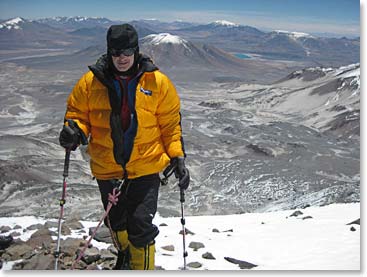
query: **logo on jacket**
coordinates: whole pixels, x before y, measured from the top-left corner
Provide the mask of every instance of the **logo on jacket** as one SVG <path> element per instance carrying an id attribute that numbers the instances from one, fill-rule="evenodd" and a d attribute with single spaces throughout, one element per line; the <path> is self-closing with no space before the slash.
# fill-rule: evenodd
<path id="1" fill-rule="evenodd" d="M 140 87 L 140 91 L 144 93 L 145 95 L 152 96 L 152 91 L 148 90 L 146 90 L 142 87 Z"/>

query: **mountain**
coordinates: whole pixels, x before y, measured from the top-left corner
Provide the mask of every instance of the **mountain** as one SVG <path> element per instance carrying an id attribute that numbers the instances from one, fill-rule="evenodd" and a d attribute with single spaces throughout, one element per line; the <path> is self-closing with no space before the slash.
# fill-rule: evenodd
<path id="1" fill-rule="evenodd" d="M 237 58 L 233 55 L 211 45 L 194 43 L 178 36 L 167 33 L 152 34 L 140 39 L 140 52 L 149 55 L 158 67 L 175 81 L 186 82 L 189 80 L 192 82 L 231 82 L 244 81 L 266 83 L 278 80 L 283 76 L 291 72 L 292 68 L 285 64 L 269 61 L 245 60 Z M 85 70 L 87 65 L 95 63 L 99 56 L 106 52 L 105 39 L 100 38 L 95 44 L 72 53 L 53 55 L 45 55 L 42 57 L 18 57 L 7 60 L 20 64 L 26 65 L 33 68 L 39 68 L 59 71 L 61 66 L 64 70 L 76 69 Z M 94 38 L 88 37 L 88 31 L 83 38 L 84 44 Z"/>
<path id="2" fill-rule="evenodd" d="M 222 82 L 235 81 L 254 80 L 255 76 L 259 76 L 258 72 L 262 72 L 263 76 L 268 76 L 268 80 L 275 77 L 270 77 L 269 72 L 275 72 L 274 68 L 284 69 L 284 65 L 271 64 L 267 63 L 260 63 L 256 61 L 247 61 L 237 58 L 231 54 L 211 45 L 205 44 L 195 43 L 178 36 L 167 33 L 149 35 L 141 39 L 140 43 L 141 51 L 151 56 L 156 64 L 173 79 L 181 81 L 187 80 L 196 81 L 217 81 Z"/>
<path id="3" fill-rule="evenodd" d="M 263 32 L 253 27 L 241 25 L 226 21 L 216 21 L 212 23 L 175 30 L 173 34 L 177 34 L 187 39 L 197 42 L 205 40 L 205 43 L 214 45 L 228 52 L 235 52 L 259 55 L 265 59 L 273 59 L 299 61 L 310 62 L 315 65 L 324 66 L 332 66 L 336 67 L 348 64 L 359 62 L 360 58 L 359 50 L 360 46 L 359 39 L 337 38 L 329 38 L 317 37 L 306 33 L 286 31 L 281 31 Z"/>
<path id="4" fill-rule="evenodd" d="M 53 27 L 62 29 L 68 31 L 74 31 L 78 29 L 85 28 L 103 27 L 106 28 L 115 23 L 111 20 L 106 18 L 100 17 L 88 17 L 76 16 L 74 17 L 58 17 L 46 18 L 38 19 L 37 22 L 44 24 L 46 24 Z"/>
<path id="5" fill-rule="evenodd" d="M 360 136 L 360 64 L 350 64 L 352 65 L 341 67 L 336 69 L 326 68 L 308 68 L 294 72 L 278 83 L 277 86 L 294 87 L 291 91 L 282 91 L 287 97 L 277 94 L 277 100 L 271 101 L 273 110 L 280 112 L 286 112 L 298 114 L 302 114 L 304 124 L 313 128 L 326 132 L 330 132 L 338 137 L 342 136 L 351 138 Z M 302 107 L 297 103 L 303 103 Z M 273 96 L 269 96 L 269 99 Z"/>
<path id="6" fill-rule="evenodd" d="M 249 45 L 251 45 L 253 41 L 259 41 L 257 40 L 265 34 L 263 32 L 253 27 L 241 25 L 227 21 L 219 20 L 212 23 L 189 27 L 176 30 L 172 33 L 179 35 L 196 42 L 203 42 L 207 44 L 211 44 L 215 45 L 220 48 L 225 47 L 227 48 L 222 48 L 226 50 L 233 49 L 226 47 L 232 44 L 236 45 L 236 42 L 246 40 Z"/>
<path id="7" fill-rule="evenodd" d="M 208 215 L 291 209 L 340 203 L 360 202 L 360 137 L 358 132 L 360 123 L 360 89 L 359 64 L 340 68 L 309 68 L 293 72 L 278 82 L 271 84 L 264 84 L 244 82 L 203 82 L 204 77 L 213 69 L 200 70 L 196 67 L 188 67 L 180 71 L 167 68 L 169 74 L 182 74 L 174 82 L 182 102 L 182 126 L 188 165 L 192 179 L 186 197 L 188 215 Z M 0 106 L 2 123 L 0 129 L 0 216 L 17 215 L 41 215 L 46 217 L 57 212 L 58 206 L 51 204 L 59 197 L 65 153 L 59 145 L 58 137 L 68 95 L 77 81 L 88 68 L 76 61 L 80 58 L 88 56 L 81 53 L 66 58 L 43 60 L 43 66 L 35 67 L 3 62 L 0 71 Z M 87 218 L 98 217 L 100 202 L 97 185 L 90 175 L 89 163 L 84 161 L 78 150 L 72 153 L 68 183 L 72 197 L 69 202 L 67 209 L 77 210 Z M 174 177 L 167 186 L 161 188 L 159 212 L 163 216 L 179 216 L 176 198 L 179 192 Z M 180 41 L 178 45 L 171 43 L 175 51 L 183 50 L 191 44 Z M 89 55 L 98 57 L 98 48 L 88 48 Z M 44 58 L 33 59 L 34 65 Z M 194 48 L 189 48 L 195 55 Z"/>
<path id="8" fill-rule="evenodd" d="M 142 50 L 153 58 L 156 62 L 162 66 L 185 66 L 198 64 L 203 65 L 208 64 L 209 60 L 208 56 L 203 53 L 201 49 L 192 43 L 178 36 L 167 33 L 163 33 L 159 34 L 155 34 L 149 35 L 141 39 L 141 46 Z"/>
<path id="9" fill-rule="evenodd" d="M 137 29 L 140 39 L 151 34 L 168 33 L 179 36 L 188 41 L 202 45 L 210 45 L 230 53 L 236 53 L 249 55 L 255 59 L 278 61 L 282 63 L 287 62 L 295 62 L 302 66 L 321 66 L 326 67 L 330 66 L 337 67 L 360 62 L 360 39 L 336 38 L 324 38 L 297 32 L 282 31 L 264 32 L 254 27 L 242 25 L 223 20 L 218 20 L 211 23 L 198 25 L 193 23 L 176 21 L 170 23 L 157 20 L 135 20 L 129 22 Z M 20 18 L 11 19 L 0 23 L 0 46 L 6 50 L 16 49 L 23 47 L 30 51 L 37 49 L 58 48 L 79 50 L 96 44 L 100 41 L 105 41 L 105 31 L 111 24 L 119 24 L 124 21 L 113 21 L 106 18 L 93 18 L 92 17 L 64 17 L 46 18 L 33 21 Z"/>
<path id="10" fill-rule="evenodd" d="M 194 32 L 198 32 L 209 37 L 212 35 L 217 34 L 224 36 L 237 35 L 241 34 L 244 35 L 261 35 L 265 33 L 253 27 L 240 25 L 235 23 L 223 20 L 218 20 L 207 24 L 205 24 L 186 28 L 180 29 L 177 31 Z"/>
<path id="11" fill-rule="evenodd" d="M 5 49 L 30 48 L 44 48 L 65 47 L 71 44 L 71 39 L 63 32 L 46 24 L 40 23 L 36 21 L 28 20 L 18 17 L 0 23 L 0 45 L 1 49 Z"/>

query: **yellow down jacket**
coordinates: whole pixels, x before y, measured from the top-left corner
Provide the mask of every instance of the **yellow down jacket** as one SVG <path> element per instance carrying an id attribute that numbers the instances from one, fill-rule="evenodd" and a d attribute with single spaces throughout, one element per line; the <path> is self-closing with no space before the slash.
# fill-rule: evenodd
<path id="1" fill-rule="evenodd" d="M 64 120 L 70 119 L 74 120 L 89 139 L 88 152 L 91 158 L 90 162 L 92 173 L 97 179 L 105 180 L 123 177 L 125 168 L 128 178 L 132 179 L 141 176 L 160 172 L 167 166 L 171 158 L 185 155 L 181 127 L 180 101 L 174 86 L 167 76 L 160 72 L 146 56 L 139 56 L 139 72 L 135 78 L 130 81 L 127 89 L 129 106 L 131 113 L 130 127 L 124 132 L 121 127 L 121 94 L 126 92 L 120 90 L 119 86 L 108 68 L 107 56 L 103 55 L 95 65 L 89 67 L 90 71 L 83 75 L 73 89 L 67 100 L 67 109 Z"/>

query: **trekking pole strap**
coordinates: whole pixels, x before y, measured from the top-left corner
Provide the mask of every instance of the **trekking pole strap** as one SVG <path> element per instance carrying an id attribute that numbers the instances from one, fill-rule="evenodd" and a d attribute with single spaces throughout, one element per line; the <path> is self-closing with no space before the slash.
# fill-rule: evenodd
<path id="1" fill-rule="evenodd" d="M 88 240 L 84 247 L 79 254 L 77 258 L 73 263 L 71 268 L 72 270 L 74 269 L 76 264 L 82 259 L 87 248 L 90 244 L 90 243 L 95 236 L 97 231 L 104 220 L 108 215 L 112 207 L 112 206 L 117 205 L 118 199 L 119 201 L 118 197 L 121 193 L 120 189 L 121 185 L 120 186 L 119 188 L 114 188 L 112 194 L 109 194 L 108 197 L 109 202 L 108 204 L 105 212 L 101 218 L 97 226 L 94 230 L 94 231 Z M 123 181 L 122 184 L 124 183 Z"/>

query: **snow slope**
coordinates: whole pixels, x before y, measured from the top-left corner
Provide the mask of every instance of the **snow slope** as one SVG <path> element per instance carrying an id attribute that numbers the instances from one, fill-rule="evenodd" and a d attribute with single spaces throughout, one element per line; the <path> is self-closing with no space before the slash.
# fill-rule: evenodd
<path id="1" fill-rule="evenodd" d="M 300 210 L 303 214 L 296 217 L 291 215 L 295 210 L 264 213 L 254 213 L 220 216 L 194 216 L 186 217 L 186 228 L 195 234 L 186 234 L 186 245 L 188 253 L 187 263 L 198 262 L 203 265 L 195 270 L 240 270 L 239 266 L 226 261 L 223 257 L 229 257 L 259 265 L 250 271 L 287 270 L 360 270 L 360 250 L 360 225 L 346 225 L 360 217 L 360 203 L 351 203 L 349 204 L 334 204 L 322 207 L 311 207 Z M 156 240 L 156 266 L 160 266 L 167 270 L 178 270 L 183 264 L 182 236 L 178 233 L 182 228 L 179 217 L 164 218 L 157 215 L 154 220 L 156 225 L 166 224 L 168 226 L 160 226 L 160 233 Z M 23 229 L 32 224 L 45 222 L 45 219 L 30 217 L 0 218 L 0 226 L 5 225 L 13 227 L 17 224 L 21 225 Z M 187 246 L 192 242 L 202 242 L 205 247 L 195 251 Z M 215 260 L 203 259 L 202 254 L 209 252 L 214 256 Z M 100 248 L 107 248 L 108 244 L 98 243 L 93 240 L 93 245 Z M 97 225 L 96 223 L 81 221 L 86 228 Z M 168 251 L 161 248 L 168 245 L 174 245 L 174 251 Z M 10 269 L 12 264 L 8 263 L 4 265 L 3 269 Z M 23 233 L 21 238 L 26 239 L 31 235 Z M 75 233 L 72 236 L 82 236 Z M 353 226 L 355 231 L 350 230 Z M 214 233 L 213 229 L 218 229 Z M 309 216 L 313 218 L 304 218 Z"/>

